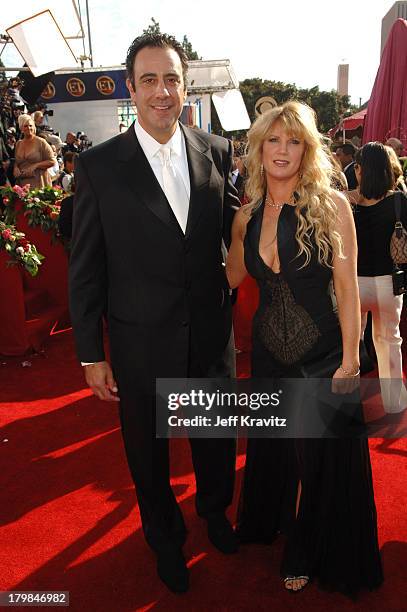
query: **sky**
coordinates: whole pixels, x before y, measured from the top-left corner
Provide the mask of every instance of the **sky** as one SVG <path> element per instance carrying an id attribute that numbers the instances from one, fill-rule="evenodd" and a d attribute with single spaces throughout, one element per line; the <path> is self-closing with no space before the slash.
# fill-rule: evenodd
<path id="1" fill-rule="evenodd" d="M 89 0 L 94 66 L 112 66 L 124 62 L 127 49 L 131 41 L 149 25 L 153 16 L 159 23 L 162 31 L 175 35 L 181 41 L 185 33 L 193 47 L 203 59 L 229 59 L 239 80 L 254 77 L 293 83 L 300 87 L 308 88 L 318 85 L 321 90 L 336 89 L 338 63 L 349 63 L 349 93 L 353 104 L 368 101 L 380 61 L 381 21 L 393 4 L 393 0 L 327 0 L 309 1 L 293 0 L 277 1 L 269 0 L 222 2 L 218 0 L 177 0 L 169 1 L 157 0 L 138 2 L 131 0 Z M 18 55 L 9 45 L 2 57 L 4 64 L 22 65 Z M 28 4 L 34 8 L 39 5 L 39 0 L 31 0 Z M 81 46 L 76 42 L 73 47 L 81 52 Z M 81 6 L 85 11 L 85 0 L 81 0 Z"/>

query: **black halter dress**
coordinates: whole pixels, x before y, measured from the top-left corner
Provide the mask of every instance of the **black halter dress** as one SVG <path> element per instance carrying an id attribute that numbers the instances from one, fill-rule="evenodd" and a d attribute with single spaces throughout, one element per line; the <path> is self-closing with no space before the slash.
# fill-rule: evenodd
<path id="1" fill-rule="evenodd" d="M 257 439 L 248 439 L 246 466 L 238 519 L 238 533 L 242 542 L 271 543 L 281 531 L 287 536 L 281 567 L 281 575 L 307 575 L 318 579 L 323 587 L 353 594 L 363 587 L 376 588 L 383 580 L 381 560 L 378 546 L 376 514 L 368 443 L 366 439 L 350 438 L 334 439 Z M 259 306 L 253 320 L 252 376 L 259 378 L 275 377 L 301 378 L 301 365 L 323 358 L 341 341 L 341 333 L 331 294 L 332 269 L 318 263 L 317 250 L 313 249 L 310 263 L 301 269 L 305 258 L 297 257 L 298 247 L 295 235 L 298 222 L 295 207 L 284 204 L 278 221 L 277 242 L 281 273 L 274 273 L 259 256 L 259 244 L 264 208 L 264 202 L 253 214 L 248 223 L 244 246 L 247 271 L 257 280 L 260 292 Z M 301 491 L 298 512 L 296 517 L 297 494 L 300 481 Z"/>

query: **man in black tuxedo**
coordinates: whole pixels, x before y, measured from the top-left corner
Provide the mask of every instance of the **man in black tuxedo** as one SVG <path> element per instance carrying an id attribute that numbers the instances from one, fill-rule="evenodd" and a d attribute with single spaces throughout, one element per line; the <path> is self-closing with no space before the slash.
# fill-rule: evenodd
<path id="1" fill-rule="evenodd" d="M 126 65 L 128 74 L 127 84 L 139 118 L 126 132 L 83 153 L 77 161 L 72 247 L 70 265 L 70 296 L 72 320 L 79 359 L 84 367 L 87 382 L 99 399 L 120 401 L 120 416 L 127 459 L 136 488 L 145 538 L 156 554 L 158 575 L 172 591 L 181 592 L 188 589 L 188 574 L 182 552 L 187 530 L 170 485 L 168 440 L 155 438 L 155 406 L 154 387 L 156 378 L 234 376 L 234 349 L 231 332 L 231 311 L 228 286 L 221 252 L 222 240 L 228 243 L 234 210 L 239 204 L 231 179 L 232 147 L 226 139 L 182 126 L 178 122 L 186 95 L 187 58 L 181 46 L 172 37 L 161 35 L 141 35 L 129 48 Z M 232 500 L 235 466 L 235 440 L 190 439 L 197 486 L 196 505 L 197 513 L 207 521 L 208 535 L 213 544 L 225 553 L 236 552 L 237 543 L 233 530 L 224 513 Z M 106 360 L 103 345 L 103 314 L 107 312 L 112 369 Z"/>
<path id="2" fill-rule="evenodd" d="M 352 143 L 348 142 L 340 146 L 336 150 L 336 155 L 342 166 L 343 171 L 347 180 L 349 191 L 358 188 L 358 182 L 356 176 L 354 167 L 355 163 L 354 158 L 356 151 L 356 147 Z"/>

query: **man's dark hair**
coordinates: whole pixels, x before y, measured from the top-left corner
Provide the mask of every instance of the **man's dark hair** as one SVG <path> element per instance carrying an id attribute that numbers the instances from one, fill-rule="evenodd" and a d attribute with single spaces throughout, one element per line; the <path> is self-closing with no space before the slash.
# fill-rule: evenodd
<path id="1" fill-rule="evenodd" d="M 336 150 L 341 149 L 345 155 L 351 155 L 353 159 L 357 149 L 356 148 L 352 143 L 345 143 L 343 144 L 336 148 L 338 149 Z"/>
<path id="2" fill-rule="evenodd" d="M 137 53 L 145 47 L 170 48 L 174 50 L 179 56 L 181 61 L 184 84 L 185 89 L 186 87 L 186 83 L 188 67 L 188 58 L 182 46 L 173 36 L 159 33 L 161 34 L 144 34 L 136 38 L 131 44 L 128 50 L 126 60 L 126 67 L 127 75 L 134 88 L 135 87 L 134 78 L 134 64 Z"/>
<path id="3" fill-rule="evenodd" d="M 383 144 L 379 142 L 369 142 L 356 152 L 355 163 L 359 165 L 361 169 L 361 181 L 359 187 L 360 193 L 367 199 L 382 199 L 386 194 L 394 186 L 394 176 L 389 156 Z"/>
<path id="4" fill-rule="evenodd" d="M 67 163 L 65 162 L 74 163 L 77 157 L 78 157 L 78 153 L 70 151 L 67 151 L 63 156 L 63 161 L 65 165 Z"/>

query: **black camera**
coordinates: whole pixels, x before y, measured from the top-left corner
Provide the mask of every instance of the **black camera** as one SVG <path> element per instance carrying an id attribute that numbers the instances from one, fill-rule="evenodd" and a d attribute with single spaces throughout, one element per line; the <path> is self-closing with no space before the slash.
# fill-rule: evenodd
<path id="1" fill-rule="evenodd" d="M 393 289 L 393 293 L 395 296 L 404 294 L 407 290 L 406 283 L 406 275 L 404 271 L 396 266 L 393 270 L 392 275 Z"/>

